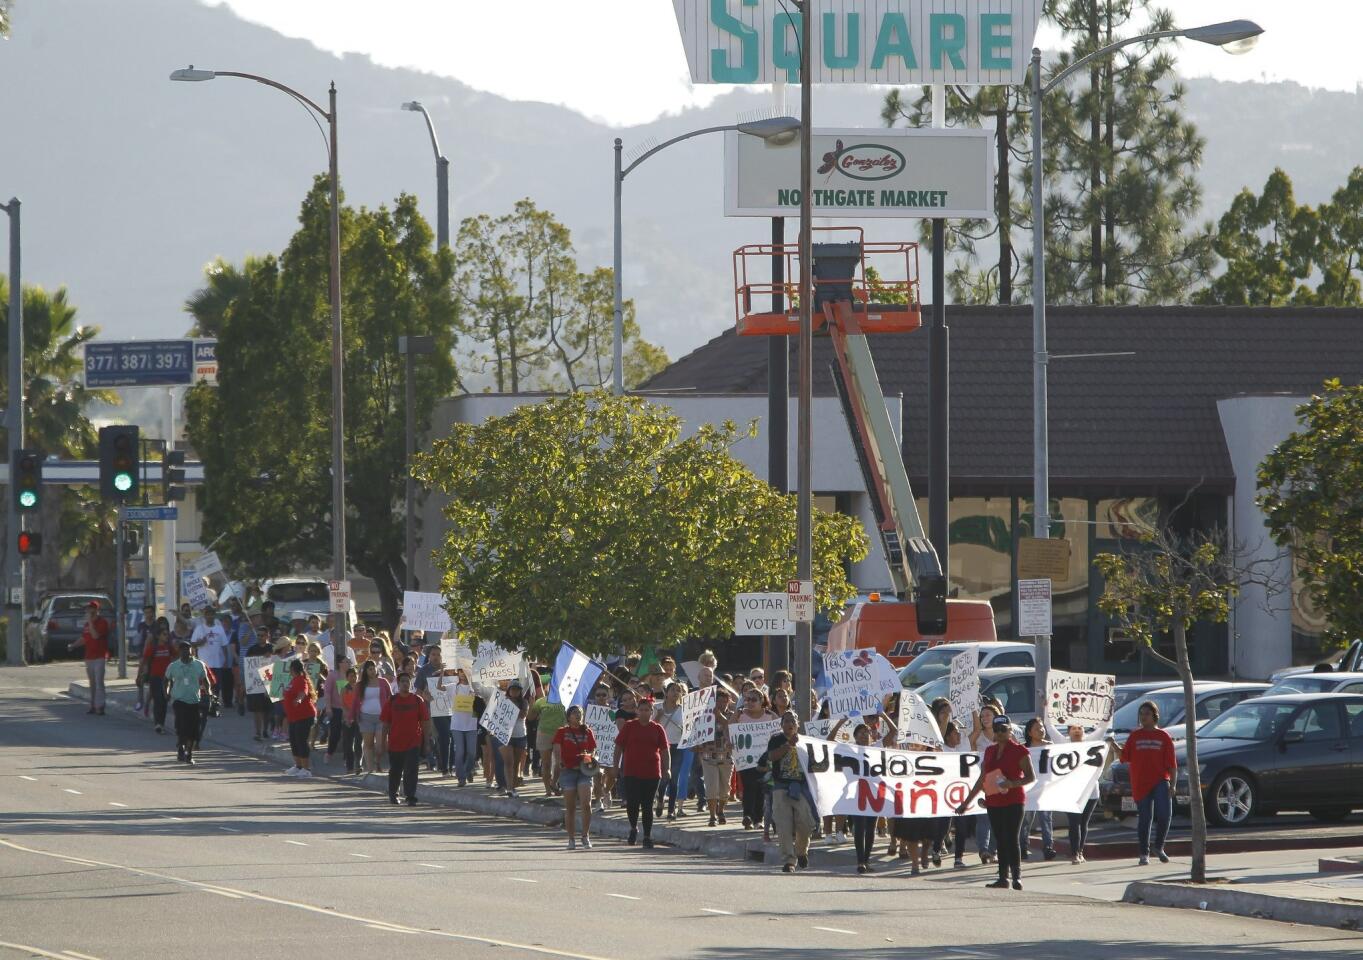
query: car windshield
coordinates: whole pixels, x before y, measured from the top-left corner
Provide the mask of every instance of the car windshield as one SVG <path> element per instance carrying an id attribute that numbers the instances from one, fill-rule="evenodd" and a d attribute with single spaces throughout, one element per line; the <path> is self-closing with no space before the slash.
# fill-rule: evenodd
<path id="1" fill-rule="evenodd" d="M 1217 738 L 1243 740 L 1268 740 L 1284 730 L 1297 705 L 1292 703 L 1269 703 L 1253 700 L 1249 700 L 1236 705 L 1205 724 L 1198 732 L 1199 739 Z"/>
<path id="2" fill-rule="evenodd" d="M 951 660 L 963 651 L 959 649 L 936 647 L 927 650 L 920 654 L 901 670 L 899 676 L 902 687 L 912 689 L 935 680 L 949 672 Z"/>
<path id="3" fill-rule="evenodd" d="M 1297 693 L 1315 693 L 1332 691 L 1337 685 L 1339 681 L 1332 677 L 1325 675 L 1313 674 L 1292 675 L 1264 692 L 1263 696 Z"/>
<path id="4" fill-rule="evenodd" d="M 86 596 L 78 597 L 59 597 L 53 599 L 52 614 L 69 614 L 75 612 L 83 613 L 89 602 L 95 598 Z M 100 606 L 104 606 L 103 600 Z"/>
<path id="5" fill-rule="evenodd" d="M 942 676 L 937 679 L 920 687 L 916 692 L 925 702 L 930 704 L 933 700 L 939 697 L 947 697 L 949 692 L 949 684 L 950 680 L 948 676 Z"/>
<path id="6" fill-rule="evenodd" d="M 278 605 L 285 605 L 297 603 L 308 603 L 327 602 L 329 598 L 329 591 L 326 583 L 319 581 L 306 581 L 304 582 L 274 584 L 269 587 L 268 597 Z"/>
<path id="7" fill-rule="evenodd" d="M 1115 712 L 1112 723 L 1114 728 L 1120 730 L 1133 730 L 1139 726 L 1139 711 L 1141 704 L 1152 700 L 1158 708 L 1161 726 L 1167 726 L 1178 721 L 1182 717 L 1184 700 L 1182 691 L 1175 690 L 1139 696 Z"/>

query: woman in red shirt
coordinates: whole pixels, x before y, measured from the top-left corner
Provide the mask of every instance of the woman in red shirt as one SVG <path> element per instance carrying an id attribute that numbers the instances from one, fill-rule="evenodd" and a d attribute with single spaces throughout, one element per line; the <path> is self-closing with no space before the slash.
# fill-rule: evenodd
<path id="1" fill-rule="evenodd" d="M 165 618 L 157 618 L 150 641 L 143 649 L 141 659 L 141 675 L 150 687 L 156 733 L 163 733 L 168 707 L 165 685 L 166 668 L 179 656 L 176 647 L 172 644 L 169 623 Z"/>
<path id="2" fill-rule="evenodd" d="M 965 799 L 956 810 L 957 816 L 963 816 L 976 796 L 983 791 L 985 795 L 984 803 L 998 847 L 998 879 L 986 887 L 1001 889 L 1009 888 L 1009 873 L 1013 890 L 1021 890 L 1019 836 L 1025 801 L 1024 787 L 1036 780 L 1028 750 L 1012 739 L 1011 723 L 1008 717 L 1000 715 L 994 718 L 991 729 L 994 742 L 983 753 L 981 774 Z"/>
<path id="3" fill-rule="evenodd" d="M 316 692 L 301 659 L 290 660 L 291 679 L 283 694 L 284 709 L 289 728 L 289 735 L 294 764 L 285 774 L 301 778 L 310 778 L 310 731 L 316 717 Z"/>
<path id="4" fill-rule="evenodd" d="M 633 845 L 638 838 L 637 828 L 640 811 L 643 815 L 643 848 L 652 848 L 651 831 L 654 811 L 653 802 L 660 781 L 668 778 L 670 771 L 669 745 L 664 728 L 653 719 L 653 700 L 642 698 L 638 701 L 636 718 L 627 722 L 618 734 L 616 742 L 616 768 L 625 798 L 630 828 L 627 844 Z"/>
<path id="5" fill-rule="evenodd" d="M 575 849 L 576 844 L 574 832 L 575 807 L 580 804 L 582 821 L 581 830 L 583 848 L 590 849 L 591 790 L 596 770 L 595 752 L 596 744 L 593 732 L 583 724 L 583 712 L 581 707 L 573 705 L 566 712 L 566 724 L 555 733 L 552 740 L 555 769 L 558 773 L 555 784 L 564 796 L 565 826 L 568 836 L 568 849 Z"/>

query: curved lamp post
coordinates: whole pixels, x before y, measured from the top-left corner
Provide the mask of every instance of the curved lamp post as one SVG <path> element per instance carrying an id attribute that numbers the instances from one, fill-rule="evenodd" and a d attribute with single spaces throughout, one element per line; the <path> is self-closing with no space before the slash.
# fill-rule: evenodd
<path id="1" fill-rule="evenodd" d="M 332 466 L 333 578 L 342 581 L 346 576 L 344 433 L 340 250 L 340 226 L 338 184 L 336 87 L 333 81 L 329 89 L 329 109 L 325 109 L 296 90 L 266 77 L 242 72 L 195 69 L 191 64 L 188 68 L 173 71 L 169 76 L 172 81 L 206 81 L 221 77 L 234 77 L 250 80 L 279 90 L 327 121 L 330 192 L 330 252 L 329 293 L 332 327 Z M 338 650 L 344 649 L 347 613 L 334 614 L 333 647 Z"/>
<path id="2" fill-rule="evenodd" d="M 622 167 L 622 139 L 614 139 L 614 161 L 613 184 L 614 206 L 613 313 L 613 392 L 617 395 L 623 394 L 623 334 L 622 243 L 621 211 L 623 182 L 626 176 L 649 157 L 676 143 L 709 133 L 735 131 L 775 142 L 784 142 L 800 129 L 800 120 L 783 116 L 733 124 L 713 126 L 692 131 L 672 138 L 649 149 L 633 160 L 628 166 Z"/>
<path id="3" fill-rule="evenodd" d="M 425 121 L 435 158 L 437 179 L 437 243 L 439 248 L 449 247 L 449 222 L 448 177 L 449 161 L 441 152 L 436 132 L 428 111 L 420 101 L 413 100 L 401 104 L 401 110 L 421 113 Z"/>

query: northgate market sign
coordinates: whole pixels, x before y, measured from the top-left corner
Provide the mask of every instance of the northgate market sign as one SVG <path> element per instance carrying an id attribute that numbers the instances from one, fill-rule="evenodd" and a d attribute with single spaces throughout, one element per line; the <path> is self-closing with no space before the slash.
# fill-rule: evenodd
<path id="1" fill-rule="evenodd" d="M 1043 0 L 806 0 L 812 11 L 812 66 L 814 83 L 1016 85 L 1024 81 Z M 673 0 L 692 79 L 696 83 L 752 84 L 799 80 L 799 41 L 802 17 L 788 0 Z"/>

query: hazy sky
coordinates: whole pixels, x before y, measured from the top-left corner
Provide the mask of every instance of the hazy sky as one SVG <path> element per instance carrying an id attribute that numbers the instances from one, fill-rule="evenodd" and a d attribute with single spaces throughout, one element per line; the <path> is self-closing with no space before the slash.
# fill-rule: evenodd
<path id="1" fill-rule="evenodd" d="M 223 0 L 241 15 L 291 36 L 307 38 L 325 50 L 363 52 L 385 66 L 409 66 L 458 79 L 474 87 L 511 98 L 553 101 L 615 124 L 639 123 L 689 105 L 706 103 L 724 88 L 690 84 L 671 0 L 385 0 L 381 5 L 369 0 Z M 1363 5 L 1354 0 L 1168 0 L 1182 26 L 1245 17 L 1256 21 L 1267 30 L 1256 49 L 1238 58 L 1201 44 L 1184 42 L 1179 57 L 1183 73 L 1230 79 L 1292 79 L 1309 86 L 1353 91 L 1363 80 L 1363 59 L 1355 53 L 1363 32 Z M 1056 38 L 1043 32 L 1040 43 L 1045 49 Z"/>

